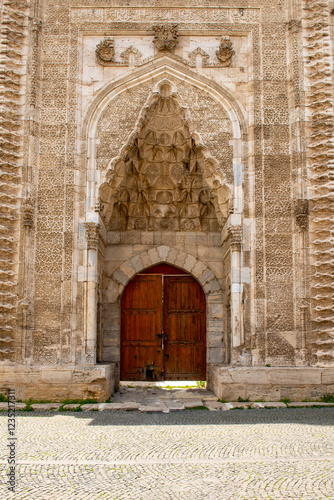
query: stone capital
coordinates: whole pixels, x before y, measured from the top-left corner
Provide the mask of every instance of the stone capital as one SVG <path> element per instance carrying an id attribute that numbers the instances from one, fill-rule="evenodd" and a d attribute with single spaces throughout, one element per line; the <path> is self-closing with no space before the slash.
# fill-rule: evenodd
<path id="1" fill-rule="evenodd" d="M 242 240 L 242 236 L 243 230 L 242 226 L 229 226 L 228 231 L 228 243 L 231 249 L 234 250 L 240 250 L 241 248 Z"/>
<path id="2" fill-rule="evenodd" d="M 99 230 L 100 226 L 98 223 L 92 222 L 87 222 L 84 224 L 86 233 L 87 248 L 90 249 L 96 249 L 98 248 L 99 236 Z"/>

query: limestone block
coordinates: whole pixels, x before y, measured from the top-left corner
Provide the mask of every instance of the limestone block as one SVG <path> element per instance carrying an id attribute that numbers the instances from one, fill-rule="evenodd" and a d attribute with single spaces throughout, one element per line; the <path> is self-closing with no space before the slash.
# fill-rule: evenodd
<path id="1" fill-rule="evenodd" d="M 207 309 L 208 309 L 208 313 L 212 318 L 217 319 L 215 318 L 219 319 L 223 318 L 224 313 L 222 304 L 208 304 Z"/>
<path id="2" fill-rule="evenodd" d="M 61 403 L 44 403 L 40 404 L 33 404 L 30 406 L 34 409 L 33 410 L 39 411 L 43 411 L 58 410 L 61 405 Z"/>
<path id="3" fill-rule="evenodd" d="M 280 390 L 281 394 L 281 398 L 279 399 L 283 399 L 286 398 L 293 401 L 300 401 L 311 398 L 310 390 L 308 386 L 301 386 L 299 387 L 281 387 Z"/>
<path id="4" fill-rule="evenodd" d="M 80 405 L 78 404 L 67 404 L 63 406 L 63 410 L 73 410 L 77 409 Z"/>
<path id="5" fill-rule="evenodd" d="M 191 272 L 193 268 L 197 261 L 196 258 L 191 255 L 188 255 L 184 263 L 183 268 L 187 271 Z"/>
<path id="6" fill-rule="evenodd" d="M 212 279 L 203 286 L 204 291 L 207 295 L 208 294 L 219 291 L 221 289 L 219 283 L 216 279 Z"/>
<path id="7" fill-rule="evenodd" d="M 57 368 L 52 369 L 48 368 L 42 368 L 41 372 L 41 376 L 42 382 L 52 384 L 67 384 L 71 381 L 72 375 L 72 370 L 64 370 Z"/>
<path id="8" fill-rule="evenodd" d="M 209 281 L 213 280 L 215 279 L 214 275 L 210 269 L 206 269 L 201 275 L 198 279 L 199 279 L 200 283 L 203 285 Z M 212 291 L 216 291 L 218 290 L 214 290 Z"/>
<path id="9" fill-rule="evenodd" d="M 253 385 L 264 385 L 268 384 L 267 370 L 265 368 L 261 369 L 262 368 L 253 367 L 255 368 L 238 368 L 230 369 L 230 373 L 233 383 L 241 383 Z"/>
<path id="10" fill-rule="evenodd" d="M 236 384 L 232 384 L 230 385 L 222 385 L 221 388 L 221 393 L 219 397 L 219 399 L 223 399 L 229 401 L 238 401 L 239 397 L 243 399 L 247 398 L 246 397 L 246 385 Z"/>
<path id="11" fill-rule="evenodd" d="M 137 255 L 129 260 L 129 262 L 135 271 L 137 273 L 141 271 L 144 268 L 142 260 L 141 260 L 140 256 Z"/>
<path id="12" fill-rule="evenodd" d="M 322 376 L 321 383 L 325 385 L 327 385 L 334 384 L 334 368 L 322 368 Z"/>
<path id="13" fill-rule="evenodd" d="M 263 400 L 266 401 L 278 401 L 281 399 L 281 395 L 280 388 L 276 386 L 262 385 L 248 385 L 246 389 L 247 398 L 251 401 Z"/>
<path id="14" fill-rule="evenodd" d="M 169 252 L 167 256 L 167 262 L 171 264 L 172 265 L 176 263 L 177 256 L 178 254 L 178 250 L 174 248 L 172 248 Z"/>
<path id="15" fill-rule="evenodd" d="M 201 261 L 199 261 L 197 260 L 192 270 L 192 274 L 196 277 L 198 277 L 203 273 L 207 266 Z"/>
<path id="16" fill-rule="evenodd" d="M 126 286 L 127 282 L 128 282 L 128 278 L 121 269 L 122 268 L 120 268 L 116 270 L 113 275 L 113 279 L 117 281 L 119 283 L 124 286 Z"/>
<path id="17" fill-rule="evenodd" d="M 224 350 L 221 343 L 221 347 L 216 347 L 218 346 L 212 347 L 208 347 L 207 351 L 208 351 L 207 357 L 208 363 L 214 363 L 212 364 L 221 363 L 223 359 L 223 352 Z"/>
<path id="18" fill-rule="evenodd" d="M 321 385 L 321 369 L 315 368 L 302 368 L 296 367 L 292 368 L 286 367 L 288 368 L 272 368 L 268 371 L 269 381 L 272 384 L 283 385 L 287 386 L 306 385 Z"/>
<path id="19" fill-rule="evenodd" d="M 156 248 L 152 248 L 154 249 L 151 249 L 147 252 L 150 259 L 151 265 L 153 265 L 159 263 L 161 259 L 160 258 L 159 254 Z"/>

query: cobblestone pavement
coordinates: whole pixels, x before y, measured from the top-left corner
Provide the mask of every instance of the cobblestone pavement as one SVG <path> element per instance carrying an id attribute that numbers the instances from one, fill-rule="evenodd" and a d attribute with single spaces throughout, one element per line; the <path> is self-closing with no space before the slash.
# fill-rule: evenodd
<path id="1" fill-rule="evenodd" d="M 212 412 L 205 410 L 186 410 L 168 413 L 112 412 L 17 412 L 17 451 L 18 475 L 15 495 L 7 491 L 7 415 L 3 411 L 0 415 L 0 452 L 1 476 L 0 499 L 66 500 L 107 499 L 148 500 L 171 499 L 179 500 L 188 499 L 233 500 L 301 499 L 305 500 L 334 499 L 334 469 L 333 460 L 334 438 L 334 408 L 299 408 L 287 409 L 235 410 L 227 412 Z"/>

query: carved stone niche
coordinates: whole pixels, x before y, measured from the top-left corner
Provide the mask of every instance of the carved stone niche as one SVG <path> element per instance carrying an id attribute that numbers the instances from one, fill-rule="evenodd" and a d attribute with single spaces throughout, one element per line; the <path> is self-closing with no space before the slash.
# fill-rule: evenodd
<path id="1" fill-rule="evenodd" d="M 109 231 L 139 230 L 144 231 L 219 231 L 226 222 L 231 202 L 231 190 L 225 181 L 224 175 L 215 160 L 208 152 L 197 135 L 191 131 L 190 119 L 186 110 L 179 102 L 179 97 L 168 82 L 159 85 L 159 92 L 154 92 L 141 114 L 136 131 L 132 135 L 128 143 L 123 147 L 120 157 L 113 159 L 106 174 L 106 180 L 100 188 L 100 198 L 103 208 L 100 215 Z"/>
<path id="2" fill-rule="evenodd" d="M 226 36 L 221 38 L 220 45 L 217 51 L 216 52 L 216 56 L 219 61 L 220 61 L 221 65 L 225 67 L 229 67 L 231 65 L 232 61 L 232 57 L 235 53 L 230 37 Z"/>
<path id="3" fill-rule="evenodd" d="M 295 213 L 296 221 L 300 228 L 304 230 L 308 229 L 308 224 L 309 204 L 309 200 L 305 199 L 299 199 L 295 201 Z"/>
<path id="4" fill-rule="evenodd" d="M 158 25 L 151 27 L 155 33 L 153 42 L 158 51 L 170 51 L 174 49 L 178 42 L 178 32 L 177 24 L 171 25 Z"/>
<path id="5" fill-rule="evenodd" d="M 103 65 L 107 65 L 112 62 L 113 62 L 115 54 L 114 42 L 114 38 L 106 38 L 106 39 L 98 44 L 95 51 L 98 62 Z"/>

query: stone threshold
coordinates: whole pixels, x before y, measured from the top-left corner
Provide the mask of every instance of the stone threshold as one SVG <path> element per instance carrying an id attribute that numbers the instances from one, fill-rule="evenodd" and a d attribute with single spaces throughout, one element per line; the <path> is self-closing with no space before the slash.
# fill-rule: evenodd
<path id="1" fill-rule="evenodd" d="M 334 407 L 334 403 L 318 402 L 291 402 L 287 403 L 281 402 L 227 402 L 223 403 L 218 401 L 203 401 L 203 404 L 189 401 L 181 403 L 172 401 L 161 405 L 160 403 L 147 405 L 129 401 L 130 402 L 116 403 L 69 404 L 63 405 L 60 403 L 36 403 L 28 406 L 26 403 L 16 403 L 15 410 L 22 411 L 51 411 L 55 412 L 78 411 L 138 411 L 142 413 L 149 412 L 157 412 L 168 413 L 172 411 L 176 411 L 194 409 L 192 410 L 200 409 L 212 411 L 227 411 L 239 409 L 270 409 L 285 408 L 326 407 Z M 8 404 L 4 402 L 0 404 L 0 411 L 4 411 L 8 410 Z"/>

